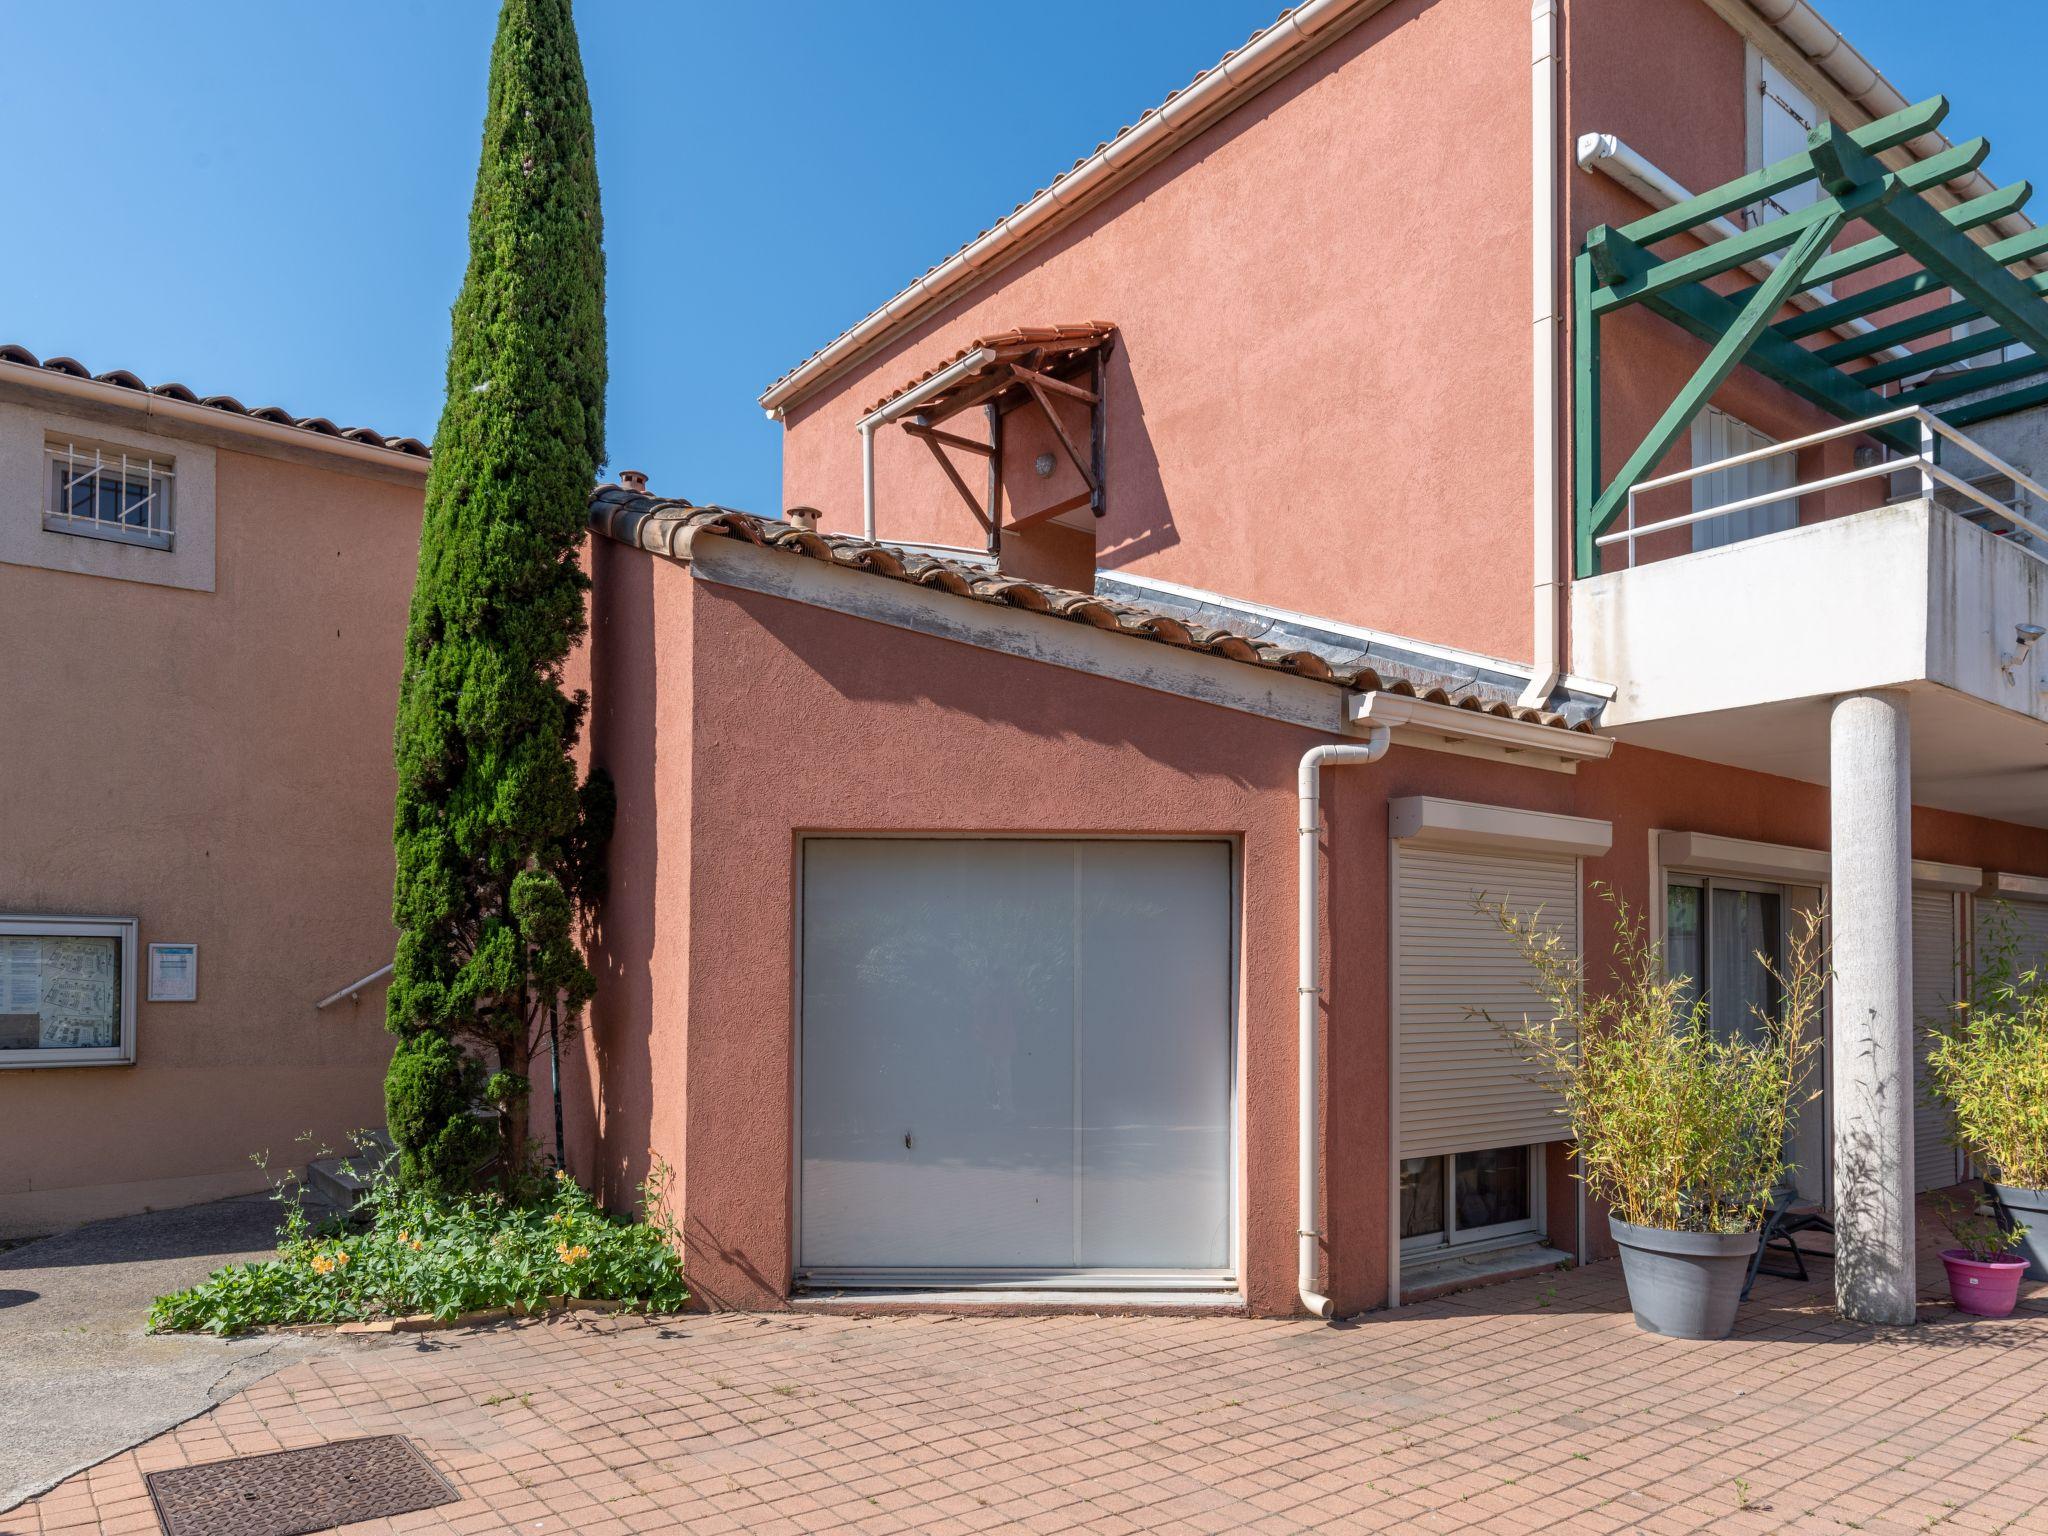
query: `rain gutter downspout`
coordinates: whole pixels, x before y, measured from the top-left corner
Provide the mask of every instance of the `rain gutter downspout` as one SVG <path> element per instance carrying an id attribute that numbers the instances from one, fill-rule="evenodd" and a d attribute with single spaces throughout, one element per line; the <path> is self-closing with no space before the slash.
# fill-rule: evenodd
<path id="1" fill-rule="evenodd" d="M 1558 114 L 1556 73 L 1558 0 L 1532 0 L 1532 117 L 1531 126 L 1533 321 L 1532 373 L 1533 399 L 1532 489 L 1534 556 L 1532 676 L 1519 701 L 1524 708 L 1544 708 L 1561 675 L 1561 530 L 1558 464 L 1560 422 L 1558 264 Z"/>
<path id="2" fill-rule="evenodd" d="M 1319 773 L 1323 767 L 1373 764 L 1386 754 L 1391 740 L 1390 728 L 1379 724 L 1363 743 L 1325 744 L 1311 749 L 1301 757 L 1298 772 L 1298 947 L 1299 1153 L 1298 1288 L 1301 1304 L 1312 1316 L 1327 1319 L 1334 1313 L 1331 1299 L 1317 1291 L 1319 1226 L 1320 1076 L 1319 1006 L 1321 998 L 1319 839 L 1321 830 Z"/>

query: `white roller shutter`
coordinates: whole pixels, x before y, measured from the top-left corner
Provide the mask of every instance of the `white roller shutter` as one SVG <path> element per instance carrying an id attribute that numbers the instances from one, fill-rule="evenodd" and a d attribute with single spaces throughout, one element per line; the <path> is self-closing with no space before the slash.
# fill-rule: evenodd
<path id="1" fill-rule="evenodd" d="M 1531 1070 L 1477 1009 L 1507 1024 L 1541 1013 L 1544 1004 L 1530 986 L 1534 974 L 1492 918 L 1474 908 L 1475 898 L 1507 902 L 1519 913 L 1541 910 L 1541 922 L 1562 932 L 1572 951 L 1579 950 L 1578 863 L 1573 857 L 1395 845 L 1396 914 L 1393 926 L 1398 1072 L 1399 1153 L 1403 1158 L 1561 1140 L 1566 1134 L 1556 1095 L 1531 1080 Z"/>
<path id="2" fill-rule="evenodd" d="M 1957 962 L 1956 899 L 1950 892 L 1917 890 L 1913 894 L 1912 918 L 1914 1001 L 1914 1083 L 1915 1189 L 1940 1189 L 1956 1183 L 1960 1175 L 1958 1155 L 1950 1140 L 1947 1116 L 1926 1094 L 1926 1059 L 1931 1043 L 1929 1029 L 1948 1018 L 1957 994 Z"/>

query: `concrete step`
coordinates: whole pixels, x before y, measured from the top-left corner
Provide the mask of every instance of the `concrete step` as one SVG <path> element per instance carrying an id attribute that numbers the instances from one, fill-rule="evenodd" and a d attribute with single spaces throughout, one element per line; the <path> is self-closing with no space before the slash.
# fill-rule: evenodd
<path id="1" fill-rule="evenodd" d="M 365 1134 L 363 1147 L 348 1153 L 314 1160 L 306 1165 L 304 1185 L 307 1195 L 336 1214 L 347 1214 L 359 1203 L 367 1187 L 368 1177 L 381 1167 L 396 1152 L 387 1133 L 376 1131 Z"/>

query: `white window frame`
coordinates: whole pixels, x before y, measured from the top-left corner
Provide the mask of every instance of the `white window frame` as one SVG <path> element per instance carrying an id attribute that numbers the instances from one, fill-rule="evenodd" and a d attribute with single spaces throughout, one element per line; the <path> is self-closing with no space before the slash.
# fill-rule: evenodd
<path id="1" fill-rule="evenodd" d="M 51 435 L 45 441 L 42 528 L 49 533 L 102 540 L 169 552 L 175 541 L 175 462 L 144 451 L 130 450 L 114 444 Z M 138 482 L 147 487 L 144 493 L 146 524 L 139 526 L 71 513 L 67 500 L 59 495 L 59 476 L 65 475 L 112 479 L 123 486 Z"/>
<path id="2" fill-rule="evenodd" d="M 1545 1175 L 1548 1143 L 1532 1143 L 1521 1146 L 1527 1162 L 1529 1217 L 1522 1220 L 1465 1228 L 1458 1224 L 1455 1197 L 1457 1158 L 1499 1148 L 1476 1148 L 1441 1155 L 1445 1221 L 1442 1231 L 1400 1238 L 1400 1257 L 1405 1261 L 1420 1256 L 1472 1251 L 1493 1244 L 1546 1236 Z M 1397 1234 L 1399 1223 L 1398 1201 L 1394 1215 Z M 1399 1169 L 1397 1160 L 1396 1179 L 1398 1191 Z"/>
<path id="3" fill-rule="evenodd" d="M 121 989 L 118 1044 L 111 1047 L 38 1048 L 0 1051 L 0 1070 L 13 1070 L 102 1065 L 132 1065 L 135 1059 L 135 1017 L 138 921 L 133 918 L 93 918 L 0 913 L 0 937 L 114 937 L 119 943 Z"/>

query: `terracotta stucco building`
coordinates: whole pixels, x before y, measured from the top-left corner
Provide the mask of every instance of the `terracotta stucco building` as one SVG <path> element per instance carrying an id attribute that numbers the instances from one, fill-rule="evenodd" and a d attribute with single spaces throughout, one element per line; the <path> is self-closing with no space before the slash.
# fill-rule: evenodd
<path id="1" fill-rule="evenodd" d="M 763 1307 L 806 1292 L 1101 1294 L 1342 1314 L 1488 1274 L 1610 1253 L 1603 1214 L 1584 1208 L 1552 1106 L 1474 1012 L 1530 1008 L 1525 976 L 1473 902 L 1540 907 L 1599 970 L 1614 932 L 1598 886 L 1642 910 L 1729 1030 L 1773 995 L 1763 965 L 1802 913 L 1826 902 L 1837 953 L 1824 1088 L 1797 1132 L 1799 1194 L 1847 1211 L 1853 1308 L 1882 1315 L 1910 1248 L 1911 1193 L 1963 1173 L 1914 1087 L 1916 1022 L 1955 997 L 1976 931 L 2001 911 L 2048 939 L 2048 812 L 2025 626 L 2048 622 L 2048 588 L 2022 475 L 1994 497 L 1949 454 L 1924 474 L 1896 445 L 1923 401 L 1969 399 L 1971 381 L 2022 391 L 1969 421 L 2020 458 L 2036 370 L 1969 313 L 1915 325 L 1961 293 L 1986 293 L 2004 324 L 2032 271 L 2033 229 L 1956 142 L 1799 0 L 1316 0 L 1291 12 L 766 389 L 785 444 L 782 516 L 691 505 L 685 487 L 607 486 L 593 500 L 592 755 L 619 780 L 620 820 L 594 1024 L 572 1084 L 571 1162 L 621 1198 L 657 1156 L 675 1169 L 693 1284 L 711 1304 Z M 1916 244 L 1929 220 L 1970 237 L 1971 252 Z M 1712 473 L 1624 498 L 1629 486 L 1732 458 Z"/>

